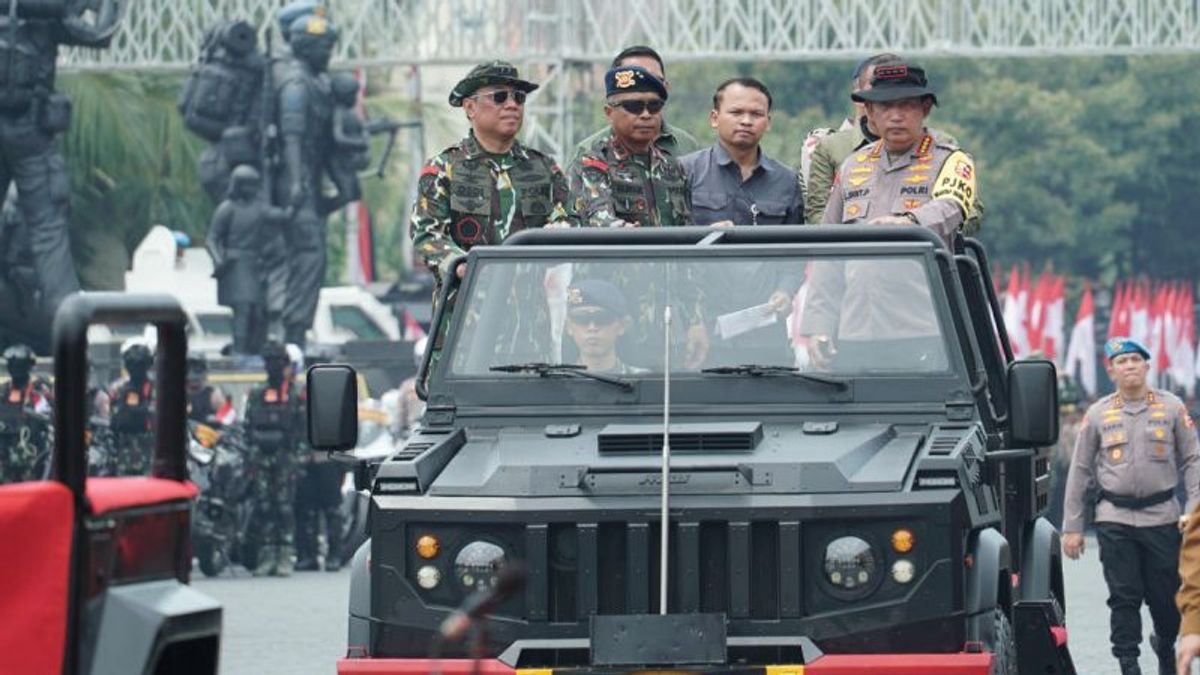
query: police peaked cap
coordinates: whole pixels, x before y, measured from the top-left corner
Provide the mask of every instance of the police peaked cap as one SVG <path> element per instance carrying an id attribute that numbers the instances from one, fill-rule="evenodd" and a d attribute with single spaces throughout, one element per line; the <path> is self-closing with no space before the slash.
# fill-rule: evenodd
<path id="1" fill-rule="evenodd" d="M 627 65 L 611 68 L 605 75 L 606 96 L 612 96 L 616 94 L 640 92 L 650 92 L 656 94 L 665 101 L 668 97 L 667 87 L 663 81 L 642 67 Z"/>
<path id="2" fill-rule="evenodd" d="M 1149 360 L 1152 358 L 1148 349 L 1140 341 L 1127 337 L 1114 337 L 1105 342 L 1104 349 L 1106 359 L 1110 360 L 1121 355 L 1131 353 L 1140 353 L 1144 359 Z"/>
<path id="3" fill-rule="evenodd" d="M 880 64 L 874 70 L 870 89 L 858 91 L 851 94 L 852 101 L 861 102 L 883 102 L 928 96 L 937 104 L 936 90 L 927 80 L 925 70 L 915 64 L 901 61 L 897 63 Z"/>
<path id="4" fill-rule="evenodd" d="M 539 88 L 538 84 L 520 78 L 517 68 L 509 62 L 497 60 L 475 66 L 465 77 L 456 84 L 449 95 L 449 104 L 454 107 L 461 107 L 464 100 L 486 85 L 501 85 L 510 86 L 517 90 L 529 93 Z"/>

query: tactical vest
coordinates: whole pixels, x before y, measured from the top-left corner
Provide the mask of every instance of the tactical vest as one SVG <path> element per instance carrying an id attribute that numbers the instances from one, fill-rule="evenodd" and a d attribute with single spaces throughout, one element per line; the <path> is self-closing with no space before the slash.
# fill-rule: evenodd
<path id="1" fill-rule="evenodd" d="M 188 419 L 204 423 L 210 422 L 212 417 L 216 415 L 216 409 L 212 406 L 213 386 L 206 386 L 196 392 L 188 394 Z"/>
<path id="2" fill-rule="evenodd" d="M 499 201 L 489 159 L 485 157 L 471 158 L 462 157 L 457 149 L 451 149 L 453 153 L 447 162 L 452 177 L 450 181 L 450 213 L 451 233 L 454 240 L 465 249 L 475 245 L 500 244 L 499 236 L 492 224 L 498 217 Z M 508 235 L 523 229 L 541 227 L 545 225 L 554 207 L 552 196 L 552 178 L 549 165 L 540 157 L 527 150 L 530 159 L 518 161 L 508 172 L 516 195 L 516 212 L 508 229 Z"/>
<path id="3" fill-rule="evenodd" d="M 297 426 L 296 402 L 292 399 L 291 382 L 285 381 L 279 389 L 269 386 L 255 390 L 252 394 L 253 399 L 247 407 L 246 425 L 252 442 L 259 450 L 272 451 L 279 449 L 287 449 L 292 445 Z"/>
<path id="4" fill-rule="evenodd" d="M 11 29 L 8 19 L 4 17 L 0 22 L 0 101 L 0 112 L 8 114 L 18 114 L 27 110 L 34 101 L 51 90 L 54 78 L 57 44 L 50 35 L 51 25 L 48 21 L 32 22 L 20 20 L 16 32 Z"/>
<path id="5" fill-rule="evenodd" d="M 0 429 L 0 438 L 15 436 L 24 424 L 26 413 L 25 406 L 31 392 L 32 383 L 23 390 L 16 387 L 10 382 L 0 388 Z"/>
<path id="6" fill-rule="evenodd" d="M 131 382 L 124 383 L 118 390 L 111 403 L 111 414 L 110 427 L 114 432 L 136 434 L 151 432 L 154 412 L 152 384 L 148 379 L 139 386 Z"/>
<path id="7" fill-rule="evenodd" d="M 614 215 L 622 220 L 642 226 L 670 226 L 690 224 L 691 214 L 688 204 L 689 190 L 683 170 L 677 163 L 669 167 L 661 175 L 650 178 L 650 170 L 631 160 L 605 162 L 611 188 Z M 663 217 L 660 223 L 652 213 L 654 209 Z"/>

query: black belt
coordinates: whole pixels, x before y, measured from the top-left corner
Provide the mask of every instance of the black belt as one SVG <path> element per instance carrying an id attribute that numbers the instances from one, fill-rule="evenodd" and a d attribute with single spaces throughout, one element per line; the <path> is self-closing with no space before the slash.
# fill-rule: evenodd
<path id="1" fill-rule="evenodd" d="M 1104 490 L 1098 490 L 1097 502 L 1104 500 L 1118 507 L 1138 510 L 1145 509 L 1169 501 L 1174 498 L 1175 492 L 1173 488 L 1142 497 L 1135 497 L 1111 493 Z"/>

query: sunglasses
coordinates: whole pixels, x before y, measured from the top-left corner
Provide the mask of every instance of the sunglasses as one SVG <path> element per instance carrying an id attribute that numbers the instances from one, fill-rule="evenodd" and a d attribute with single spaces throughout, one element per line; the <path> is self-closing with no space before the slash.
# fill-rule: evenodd
<path id="1" fill-rule="evenodd" d="M 645 111 L 649 111 L 650 114 L 658 114 L 665 107 L 665 101 L 657 98 L 652 100 L 629 100 L 612 103 L 610 105 L 621 108 L 633 115 L 640 115 Z"/>
<path id="2" fill-rule="evenodd" d="M 480 99 L 483 98 L 490 99 L 495 105 L 503 105 L 508 99 L 511 94 L 515 102 L 519 105 L 524 105 L 527 96 L 526 92 L 522 91 L 496 90 L 489 93 L 473 95 L 468 98 Z"/>
<path id="3" fill-rule="evenodd" d="M 582 310 L 568 312 L 568 319 L 574 324 L 583 326 L 590 325 L 601 327 L 612 325 L 620 318 L 616 313 L 609 310 L 601 309 L 596 311 Z"/>

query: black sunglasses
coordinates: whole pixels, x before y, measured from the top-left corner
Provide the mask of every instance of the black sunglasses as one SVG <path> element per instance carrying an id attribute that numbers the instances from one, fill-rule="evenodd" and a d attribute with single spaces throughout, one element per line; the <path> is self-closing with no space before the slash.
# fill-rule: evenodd
<path id="1" fill-rule="evenodd" d="M 568 318 L 571 322 L 581 326 L 592 325 L 599 327 L 609 326 L 615 322 L 620 318 L 617 313 L 606 309 L 600 309 L 597 311 L 581 310 L 568 312 Z"/>
<path id="2" fill-rule="evenodd" d="M 486 94 L 478 94 L 469 98 L 489 98 L 495 105 L 502 105 L 507 102 L 510 92 L 514 101 L 519 105 L 524 105 L 527 94 L 523 91 L 496 90 Z"/>
<path id="3" fill-rule="evenodd" d="M 648 110 L 650 114 L 657 114 L 662 110 L 665 105 L 665 101 L 658 99 L 652 100 L 629 100 L 617 102 L 613 105 L 620 107 L 630 114 L 639 115 Z"/>

